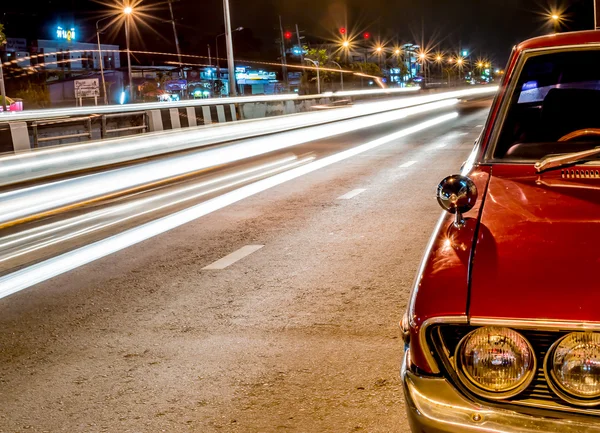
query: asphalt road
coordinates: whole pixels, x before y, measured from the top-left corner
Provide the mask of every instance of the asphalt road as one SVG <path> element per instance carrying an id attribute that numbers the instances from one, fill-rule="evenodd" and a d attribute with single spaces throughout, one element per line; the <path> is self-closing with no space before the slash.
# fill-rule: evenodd
<path id="1" fill-rule="evenodd" d="M 277 186 L 159 236 L 14 295 L 0 301 L 0 432 L 17 432 L 401 432 L 408 431 L 398 373 L 403 348 L 398 326 L 423 249 L 441 212 L 434 198 L 435 186 L 444 176 L 458 172 L 485 120 L 489 102 L 462 104 L 459 118 L 395 141 Z M 405 120 L 312 143 L 310 148 L 331 154 L 407 127 L 412 120 Z M 235 256 L 220 260 L 241 249 Z"/>

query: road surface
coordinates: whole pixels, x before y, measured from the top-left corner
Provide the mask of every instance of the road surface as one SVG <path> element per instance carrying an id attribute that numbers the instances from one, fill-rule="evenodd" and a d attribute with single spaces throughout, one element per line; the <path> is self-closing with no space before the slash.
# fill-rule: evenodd
<path id="1" fill-rule="evenodd" d="M 459 118 L 405 137 L 272 188 L 161 235 L 0 300 L 0 432 L 408 432 L 398 371 L 403 349 L 398 326 L 420 258 L 440 212 L 434 196 L 435 187 L 441 178 L 459 171 L 484 123 L 490 101 L 461 104 Z M 329 154 L 385 136 L 411 124 L 412 118 L 311 143 L 296 152 Z"/>

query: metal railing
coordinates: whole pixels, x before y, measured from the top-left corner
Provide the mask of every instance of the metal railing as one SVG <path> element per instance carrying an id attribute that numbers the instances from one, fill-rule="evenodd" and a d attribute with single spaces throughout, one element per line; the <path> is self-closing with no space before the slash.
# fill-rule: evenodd
<path id="1" fill-rule="evenodd" d="M 40 143 L 52 141 L 57 141 L 69 139 L 87 137 L 88 141 L 92 139 L 92 118 L 88 116 L 86 117 L 79 117 L 63 119 L 36 121 L 32 122 L 31 124 L 33 136 L 33 147 L 37 148 Z M 39 127 L 48 127 L 70 123 L 80 123 L 83 122 L 86 132 L 61 135 L 56 135 L 40 138 L 39 135 Z"/>
<path id="2" fill-rule="evenodd" d="M 101 122 L 101 138 L 104 139 L 110 134 L 116 134 L 122 132 L 134 131 L 147 132 L 149 128 L 148 121 L 148 115 L 146 111 L 137 111 L 135 112 L 118 113 L 110 114 L 106 114 L 102 115 Z M 131 126 L 127 127 L 111 128 L 109 129 L 107 125 L 107 120 L 115 118 L 131 117 L 132 116 L 142 116 L 142 125 Z"/>

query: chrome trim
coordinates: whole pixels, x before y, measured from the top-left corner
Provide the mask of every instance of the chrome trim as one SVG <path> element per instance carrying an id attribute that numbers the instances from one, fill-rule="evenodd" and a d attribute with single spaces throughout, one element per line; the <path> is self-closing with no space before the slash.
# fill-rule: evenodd
<path id="1" fill-rule="evenodd" d="M 537 372 L 537 356 L 530 342 L 522 335 L 514 329 L 503 327 L 516 333 L 523 339 L 529 348 L 532 358 L 533 364 L 526 374 L 525 378 L 521 383 L 506 391 L 495 391 L 492 389 L 484 387 L 476 383 L 469 373 L 465 371 L 461 361 L 462 347 L 467 338 L 480 329 L 484 329 L 487 327 L 480 327 L 466 334 L 457 345 L 454 353 L 456 373 L 463 384 L 472 392 L 482 397 L 494 400 L 503 400 L 514 397 L 527 389 L 534 379 Z M 496 327 L 500 329 L 501 327 Z"/>
<path id="2" fill-rule="evenodd" d="M 513 328 L 518 328 L 530 330 L 552 330 L 575 331 L 593 331 L 600 332 L 600 322 L 593 322 L 571 321 L 543 319 L 518 319 L 496 318 L 472 317 L 469 322 L 470 325 L 477 326 L 501 326 Z"/>
<path id="3" fill-rule="evenodd" d="M 568 50 L 585 51 L 597 50 L 600 49 L 600 43 L 591 43 L 589 44 L 584 44 L 547 47 L 534 49 L 524 50 L 519 54 L 519 58 L 513 70 L 496 118 L 494 123 L 492 132 L 488 141 L 485 152 L 482 158 L 482 163 L 497 163 L 499 160 L 494 160 L 493 155 L 495 151 L 500 133 L 504 126 L 508 109 L 510 105 L 510 100 L 515 96 L 514 93 L 517 83 L 525 63 L 529 58 L 553 52 L 559 52 Z M 500 162 L 510 163 L 510 160 L 500 160 Z"/>
<path id="4" fill-rule="evenodd" d="M 474 432 L 517 433 L 537 433 L 541 432 L 562 433 L 600 432 L 600 425 L 595 418 L 588 417 L 567 412 L 551 413 L 548 417 L 534 416 L 519 412 L 511 408 L 501 408 L 471 401 L 464 396 L 445 378 L 420 376 L 410 370 L 410 351 L 406 351 L 401 373 L 409 422 L 414 432 L 429 433 L 470 433 Z"/>
<path id="5" fill-rule="evenodd" d="M 571 335 L 576 334 L 580 334 L 583 332 L 572 332 L 555 341 L 547 352 L 544 361 L 543 367 L 547 383 L 549 387 L 556 395 L 569 404 L 585 407 L 594 407 L 600 405 L 600 394 L 595 398 L 591 398 L 587 399 L 583 397 L 578 397 L 569 391 L 555 378 L 553 370 L 549 369 L 554 360 L 550 364 L 549 360 L 551 355 L 553 356 L 556 348 L 561 342 Z"/>
<path id="6" fill-rule="evenodd" d="M 435 375 L 441 372 L 437 363 L 427 342 L 427 332 L 429 327 L 433 325 L 444 324 L 468 324 L 468 317 L 463 315 L 458 316 L 443 316 L 431 318 L 423 322 L 419 331 L 419 343 L 431 370 Z"/>

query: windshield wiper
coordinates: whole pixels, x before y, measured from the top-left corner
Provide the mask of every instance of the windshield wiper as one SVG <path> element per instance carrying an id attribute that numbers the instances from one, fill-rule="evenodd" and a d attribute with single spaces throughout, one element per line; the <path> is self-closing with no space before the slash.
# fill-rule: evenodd
<path id="1" fill-rule="evenodd" d="M 595 148 L 588 150 L 555 156 L 546 157 L 535 163 L 534 167 L 538 173 L 565 166 L 578 162 L 583 161 L 600 154 L 600 147 L 595 147 Z"/>

